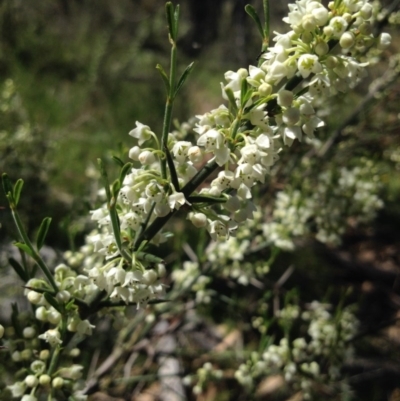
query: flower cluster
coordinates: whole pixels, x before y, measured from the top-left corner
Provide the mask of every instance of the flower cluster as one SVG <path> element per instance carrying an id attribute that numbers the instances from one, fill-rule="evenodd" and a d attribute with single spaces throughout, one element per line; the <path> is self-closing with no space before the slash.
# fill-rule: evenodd
<path id="1" fill-rule="evenodd" d="M 324 243 L 338 244 L 348 225 L 348 221 L 351 217 L 353 225 L 369 222 L 375 217 L 377 212 L 384 205 L 379 196 L 381 184 L 377 169 L 371 160 L 361 159 L 357 167 L 351 169 L 343 167 L 338 170 L 332 168 L 319 174 L 315 183 L 311 177 L 303 180 L 301 190 L 288 188 L 284 191 L 278 192 L 275 203 L 271 221 L 263 225 L 263 233 L 268 242 L 282 249 L 290 250 L 294 248 L 294 238 L 311 234 L 314 230 L 316 239 Z"/>
<path id="2" fill-rule="evenodd" d="M 121 228 L 135 237 L 144 223 L 152 223 L 155 219 L 165 217 L 185 206 L 192 209 L 188 216 L 196 227 L 206 227 L 214 240 L 225 240 L 235 233 L 238 224 L 253 217 L 255 208 L 251 200 L 251 189 L 255 184 L 264 182 L 284 145 L 291 145 L 296 138 L 301 141 L 303 134 L 312 138 L 316 129 L 325 123 L 316 115 L 314 104 L 318 97 L 333 95 L 354 86 L 364 74 L 366 63 L 360 63 L 352 54 L 352 50 L 371 45 L 378 40 L 372 37 L 369 20 L 372 14 L 372 7 L 367 1 L 349 2 L 330 2 L 328 9 L 319 1 L 302 0 L 291 6 L 289 15 L 285 20 L 293 29 L 285 34 L 277 34 L 274 39 L 275 44 L 264 53 L 260 65 L 227 72 L 225 76 L 226 83 L 222 85 L 222 96 L 231 103 L 229 108 L 223 105 L 203 115 L 198 115 L 194 130 L 195 141 L 176 130 L 169 134 L 163 149 L 157 136 L 148 125 L 136 122 L 136 126 L 129 134 L 139 142 L 129 150 L 129 157 L 140 164 L 140 168 L 132 168 L 123 181 L 119 197 Z M 110 256 L 118 253 L 106 207 L 93 211 L 92 217 L 103 230 L 96 239 L 96 250 Z M 212 170 L 222 167 L 217 177 L 197 193 L 192 193 L 197 189 L 186 190 L 200 172 L 205 162 Z M 149 239 L 159 244 L 164 238 L 160 231 Z M 210 197 L 218 199 L 221 204 L 219 208 L 210 208 Z M 389 38 L 387 34 L 380 37 L 378 46 L 388 45 Z M 169 177 L 162 171 L 168 158 Z M 344 50 L 345 54 L 333 53 L 335 46 Z"/>
<path id="3" fill-rule="evenodd" d="M 331 306 L 314 301 L 302 313 L 298 306 L 288 305 L 278 313 L 278 322 L 283 326 L 292 325 L 299 321 L 307 324 L 307 332 L 290 340 L 286 337 L 281 339 L 279 344 L 271 344 L 260 353 L 254 352 L 249 360 L 240 366 L 235 375 L 236 379 L 242 384 L 250 388 L 254 386 L 257 381 L 268 375 L 279 374 L 283 376 L 286 383 L 296 390 L 301 390 L 305 399 L 310 399 L 315 383 L 322 383 L 337 379 L 344 361 L 351 356 L 353 349 L 348 341 L 355 335 L 358 329 L 357 320 L 350 308 L 343 309 L 337 317 L 330 313 Z M 258 329 L 263 327 L 262 321 L 256 319 Z"/>

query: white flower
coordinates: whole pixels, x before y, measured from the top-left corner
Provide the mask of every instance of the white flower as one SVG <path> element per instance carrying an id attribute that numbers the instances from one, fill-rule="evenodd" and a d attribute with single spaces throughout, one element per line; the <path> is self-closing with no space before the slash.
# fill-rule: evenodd
<path id="1" fill-rule="evenodd" d="M 337 38 L 338 38 L 344 33 L 347 28 L 348 24 L 346 20 L 342 17 L 340 16 L 336 16 L 331 19 L 329 23 L 329 27 L 333 29 L 333 36 Z"/>
<path id="2" fill-rule="evenodd" d="M 7 386 L 7 388 L 11 391 L 12 395 L 14 398 L 21 397 L 24 393 L 26 389 L 26 383 L 24 382 L 16 382 L 12 385 Z"/>
<path id="3" fill-rule="evenodd" d="M 179 141 L 174 144 L 174 145 L 171 151 L 177 161 L 181 164 L 185 162 L 188 152 L 192 145 L 191 142 L 185 141 Z"/>
<path id="4" fill-rule="evenodd" d="M 181 206 L 182 206 L 186 203 L 187 203 L 186 199 L 183 193 L 181 192 L 175 192 L 175 191 L 170 195 L 168 197 L 168 203 L 171 210 L 175 209 L 179 210 Z"/>
<path id="5" fill-rule="evenodd" d="M 231 231 L 236 229 L 238 227 L 237 226 L 234 222 L 230 221 L 224 222 L 220 220 L 213 220 L 215 221 L 210 221 L 209 224 L 208 230 L 213 240 L 225 240 L 229 238 L 229 235 Z M 226 216 L 218 216 L 222 219 L 226 219 Z"/>
<path id="6" fill-rule="evenodd" d="M 49 329 L 44 333 L 38 336 L 39 339 L 42 339 L 49 343 L 51 346 L 55 346 L 60 344 L 63 342 L 60 339 L 61 336 L 59 331 L 56 329 Z"/>
<path id="7" fill-rule="evenodd" d="M 260 157 L 260 153 L 256 144 L 249 144 L 251 145 L 247 145 L 240 149 L 240 152 L 242 156 L 238 163 L 240 164 L 243 163 L 248 163 L 252 165 L 253 165 L 259 161 Z"/>
<path id="8" fill-rule="evenodd" d="M 290 107 L 292 104 L 294 96 L 293 92 L 284 89 L 284 90 L 279 91 L 277 97 L 277 104 L 283 107 Z"/>
<path id="9" fill-rule="evenodd" d="M 137 121 L 136 122 L 136 128 L 130 131 L 129 134 L 131 136 L 138 139 L 139 146 L 141 146 L 145 141 L 150 140 L 152 136 L 156 135 L 151 131 L 149 126 L 143 124 Z"/>
<path id="10" fill-rule="evenodd" d="M 297 139 L 301 140 L 302 136 L 301 128 L 297 126 L 292 126 L 290 127 L 285 127 L 284 129 L 283 136 L 283 140 L 285 144 L 285 145 L 289 146 L 293 143 L 294 139 Z"/>
<path id="11" fill-rule="evenodd" d="M 206 151 L 214 153 L 217 164 L 221 166 L 226 163 L 229 159 L 230 153 L 229 149 L 225 143 L 225 139 L 224 135 L 220 132 L 214 129 L 210 129 L 198 138 L 197 145 L 205 147 Z"/>
<path id="12" fill-rule="evenodd" d="M 83 366 L 75 364 L 73 364 L 73 365 L 67 368 L 61 368 L 59 371 L 59 375 L 64 378 L 66 379 L 75 380 L 75 381 L 81 378 L 82 374 Z"/>
<path id="13" fill-rule="evenodd" d="M 378 48 L 380 49 L 384 49 L 388 47 L 390 45 L 391 41 L 391 35 L 385 32 L 383 32 L 379 37 L 379 41 Z"/>
<path id="14" fill-rule="evenodd" d="M 81 320 L 77 325 L 76 330 L 78 334 L 83 335 L 92 335 L 92 329 L 96 327 L 90 323 L 88 320 Z"/>
<path id="15" fill-rule="evenodd" d="M 226 81 L 227 79 L 228 83 L 228 84 L 223 87 L 223 96 L 227 101 L 227 97 L 225 93 L 226 89 L 230 89 L 234 93 L 240 91 L 241 87 L 242 80 L 246 78 L 248 76 L 248 72 L 246 69 L 242 68 L 235 72 L 231 71 L 227 71 L 224 75 Z"/>
<path id="16" fill-rule="evenodd" d="M 297 64 L 299 71 L 303 78 L 307 78 L 311 73 L 318 73 L 322 71 L 322 67 L 316 55 L 308 54 L 304 54 L 299 57 Z"/>

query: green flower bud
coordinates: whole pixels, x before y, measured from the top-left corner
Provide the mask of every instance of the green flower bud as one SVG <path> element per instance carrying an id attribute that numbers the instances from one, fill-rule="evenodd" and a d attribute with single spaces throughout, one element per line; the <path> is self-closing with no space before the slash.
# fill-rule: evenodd
<path id="1" fill-rule="evenodd" d="M 50 356 L 50 351 L 46 349 L 40 352 L 39 357 L 42 360 L 47 360 Z"/>
<path id="2" fill-rule="evenodd" d="M 49 385 L 51 381 L 51 377 L 49 375 L 45 374 L 44 374 L 39 377 L 39 381 L 40 385 L 44 386 L 48 386 Z"/>
<path id="3" fill-rule="evenodd" d="M 62 388 L 64 383 L 64 382 L 63 378 L 59 377 L 57 377 L 52 380 L 52 387 L 58 389 Z"/>

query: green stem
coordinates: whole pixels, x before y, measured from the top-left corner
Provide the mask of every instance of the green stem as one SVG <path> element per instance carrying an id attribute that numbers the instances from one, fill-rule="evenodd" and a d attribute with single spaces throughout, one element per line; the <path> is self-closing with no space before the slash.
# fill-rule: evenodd
<path id="1" fill-rule="evenodd" d="M 182 189 L 182 193 L 183 193 L 187 199 L 203 181 L 218 168 L 218 164 L 214 161 L 211 161 L 206 164 Z M 147 229 L 144 233 L 142 233 L 136 242 L 135 250 L 139 247 L 143 240 L 150 241 L 175 213 L 176 209 L 171 212 L 163 217 L 156 218 L 153 222 Z"/>
<path id="2" fill-rule="evenodd" d="M 264 35 L 262 45 L 262 53 L 266 52 L 269 46 L 270 26 L 270 17 L 269 0 L 263 0 L 264 18 Z"/>
<path id="3" fill-rule="evenodd" d="M 131 257 L 122 246 L 120 231 L 120 226 L 118 214 L 116 210 L 117 198 L 120 190 L 111 192 L 108 177 L 108 175 L 102 160 L 98 158 L 98 162 L 106 193 L 107 201 L 107 205 L 112 226 L 113 232 L 117 247 L 121 256 L 129 263 L 131 263 L 132 259 Z"/>
<path id="4" fill-rule="evenodd" d="M 49 367 L 47 371 L 47 373 L 50 377 L 53 374 L 57 367 L 61 349 L 61 345 L 57 345 L 53 352 Z"/>
<path id="5" fill-rule="evenodd" d="M 39 253 L 34 247 L 27 235 L 25 231 L 17 210 L 11 206 L 11 210 L 14 221 L 17 228 L 20 236 L 23 242 L 30 248 L 32 257 L 38 265 L 48 280 L 50 284 L 53 288 L 55 293 L 58 293 L 58 287 L 48 267 L 45 263 Z"/>
<path id="6" fill-rule="evenodd" d="M 167 98 L 165 107 L 163 125 L 161 142 L 161 146 L 160 150 L 163 151 L 167 145 L 168 140 L 168 136 L 170 129 L 172 117 L 173 104 L 175 99 L 174 95 L 175 93 L 176 70 L 177 66 L 177 48 L 175 40 L 170 38 L 171 45 L 170 68 L 170 75 L 169 79 L 170 83 L 169 88 L 169 93 L 167 94 Z M 160 159 L 161 174 L 163 179 L 167 179 L 167 161 L 165 157 Z"/>

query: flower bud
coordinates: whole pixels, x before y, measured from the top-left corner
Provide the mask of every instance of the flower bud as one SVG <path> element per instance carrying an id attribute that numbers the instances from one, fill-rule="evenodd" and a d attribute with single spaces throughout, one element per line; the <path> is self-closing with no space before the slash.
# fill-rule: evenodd
<path id="1" fill-rule="evenodd" d="M 379 39 L 378 48 L 382 50 L 386 48 L 390 45 L 391 41 L 391 35 L 385 32 L 383 32 L 379 37 Z"/>
<path id="2" fill-rule="evenodd" d="M 50 311 L 49 312 L 47 316 L 47 321 L 55 325 L 57 325 L 61 320 L 61 314 L 56 310 L 54 309 Z"/>
<path id="3" fill-rule="evenodd" d="M 157 279 L 157 273 L 153 270 L 147 270 L 143 275 L 143 280 L 144 284 L 149 285 L 153 284 Z"/>
<path id="4" fill-rule="evenodd" d="M 315 19 L 318 26 L 324 26 L 327 22 L 329 18 L 329 14 L 328 10 L 324 7 L 322 6 L 323 7 L 318 7 L 312 10 L 312 14 Z"/>
<path id="5" fill-rule="evenodd" d="M 302 20 L 301 24 L 304 30 L 308 32 L 312 31 L 316 28 L 317 24 L 317 23 L 313 15 L 311 14 L 306 14 L 302 19 Z M 305 43 L 309 43 L 311 42 L 307 42 Z"/>
<path id="6" fill-rule="evenodd" d="M 11 356 L 12 360 L 15 362 L 20 362 L 22 360 L 21 353 L 18 351 L 14 351 Z"/>
<path id="7" fill-rule="evenodd" d="M 34 304 L 38 304 L 41 302 L 42 298 L 42 294 L 39 293 L 34 291 L 29 291 L 27 295 L 27 298 L 30 303 Z"/>
<path id="8" fill-rule="evenodd" d="M 150 151 L 146 150 L 141 152 L 138 158 L 141 164 L 144 165 L 149 165 L 155 162 L 155 157 L 153 153 Z"/>
<path id="9" fill-rule="evenodd" d="M 52 387 L 58 389 L 62 388 L 64 383 L 64 382 L 63 378 L 59 377 L 57 377 L 52 380 Z"/>
<path id="10" fill-rule="evenodd" d="M 43 322 L 47 321 L 47 317 L 48 313 L 47 309 L 43 306 L 40 306 L 40 307 L 36 309 L 35 314 L 36 319 Z"/>
<path id="11" fill-rule="evenodd" d="M 258 90 L 261 96 L 269 96 L 272 92 L 272 86 L 269 84 L 265 82 L 263 82 L 258 88 Z"/>
<path id="12" fill-rule="evenodd" d="M 367 20 L 371 18 L 373 9 L 372 5 L 368 3 L 364 3 L 359 12 L 362 19 Z"/>
<path id="13" fill-rule="evenodd" d="M 342 16 L 344 19 L 348 24 L 352 22 L 353 16 L 349 13 L 344 13 Z"/>
<path id="14" fill-rule="evenodd" d="M 199 228 L 204 227 L 207 225 L 207 218 L 205 214 L 201 213 L 190 213 L 188 217 L 195 227 Z"/>
<path id="15" fill-rule="evenodd" d="M 25 327 L 22 333 L 23 337 L 29 339 L 35 337 L 36 333 L 36 330 L 32 327 Z"/>
<path id="16" fill-rule="evenodd" d="M 21 359 L 25 361 L 29 361 L 32 357 L 32 350 L 30 349 L 26 349 L 21 352 Z"/>
<path id="17" fill-rule="evenodd" d="M 39 357 L 42 360 L 47 360 L 50 356 L 50 351 L 46 349 L 40 352 Z"/>
<path id="18" fill-rule="evenodd" d="M 348 31 L 342 34 L 339 41 L 340 45 L 343 49 L 348 49 L 352 47 L 354 45 L 355 41 L 355 37 L 353 33 Z"/>
<path id="19" fill-rule="evenodd" d="M 320 40 L 322 41 L 318 41 L 314 48 L 316 54 L 320 56 L 322 56 L 328 53 L 329 52 L 329 48 L 328 44 L 324 41 Z"/>
<path id="20" fill-rule="evenodd" d="M 189 148 L 187 154 L 189 158 L 192 163 L 197 163 L 202 161 L 203 156 L 200 147 L 196 146 L 193 146 Z"/>
<path id="21" fill-rule="evenodd" d="M 0 326 L 0 339 L 3 338 L 5 329 L 4 328 L 1 324 Z"/>
<path id="22" fill-rule="evenodd" d="M 335 68 L 338 64 L 338 60 L 337 57 L 331 55 L 329 56 L 328 56 L 325 62 L 326 67 L 331 69 Z"/>
<path id="23" fill-rule="evenodd" d="M 72 358 L 75 358 L 79 356 L 81 352 L 79 348 L 74 348 L 69 352 L 69 356 Z"/>
<path id="24" fill-rule="evenodd" d="M 61 290 L 63 291 L 59 291 L 56 295 L 56 298 L 59 302 L 64 304 L 68 302 L 71 298 L 71 294 L 67 291 L 65 290 Z"/>
<path id="25" fill-rule="evenodd" d="M 133 146 L 129 151 L 129 158 L 130 158 L 135 161 L 139 161 L 139 156 L 141 152 L 141 150 L 139 146 Z"/>
<path id="26" fill-rule="evenodd" d="M 282 107 L 290 107 L 293 101 L 293 92 L 286 90 L 282 90 L 278 92 L 278 96 L 277 100 L 278 104 Z"/>
<path id="27" fill-rule="evenodd" d="M 39 378 L 39 384 L 43 386 L 45 386 L 49 385 L 51 381 L 51 377 L 50 376 L 46 374 L 42 374 Z"/>
<path id="28" fill-rule="evenodd" d="M 157 263 L 156 270 L 159 277 L 164 277 L 166 275 L 166 271 L 165 264 L 163 263 L 159 263 L 158 265 Z"/>
<path id="29" fill-rule="evenodd" d="M 333 36 L 334 32 L 333 28 L 330 26 L 326 26 L 323 28 L 324 36 L 325 34 L 328 38 L 329 37 Z"/>
<path id="30" fill-rule="evenodd" d="M 39 382 L 36 376 L 32 375 L 28 375 L 27 377 L 26 375 L 25 381 L 24 379 L 26 385 L 29 387 L 36 387 Z"/>

